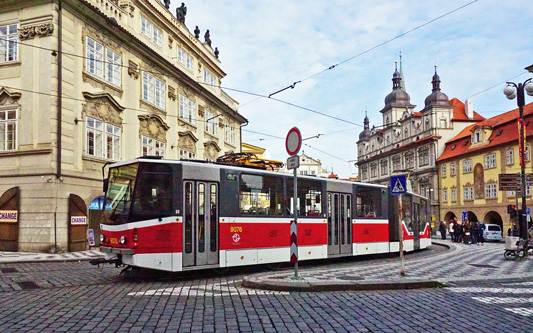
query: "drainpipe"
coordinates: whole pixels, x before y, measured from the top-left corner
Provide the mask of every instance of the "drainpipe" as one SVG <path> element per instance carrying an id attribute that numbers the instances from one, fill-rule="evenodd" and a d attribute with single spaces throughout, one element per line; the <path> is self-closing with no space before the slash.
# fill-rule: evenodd
<path id="1" fill-rule="evenodd" d="M 57 211 L 58 207 L 59 185 L 61 178 L 62 137 L 62 125 L 61 127 L 62 119 L 62 0 L 58 0 L 58 19 L 57 23 L 58 27 L 58 47 L 57 76 L 58 83 L 57 84 L 57 133 L 57 149 L 56 162 L 57 166 L 56 177 L 56 202 L 54 214 L 54 252 L 57 251 Z"/>

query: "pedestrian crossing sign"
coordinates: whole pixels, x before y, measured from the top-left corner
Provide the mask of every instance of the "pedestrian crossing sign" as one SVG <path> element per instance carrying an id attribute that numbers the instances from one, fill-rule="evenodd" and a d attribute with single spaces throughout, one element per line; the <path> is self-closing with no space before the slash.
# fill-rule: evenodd
<path id="1" fill-rule="evenodd" d="M 406 185 L 406 176 L 404 175 L 401 175 L 397 176 L 391 176 L 390 190 L 392 195 L 406 193 L 407 186 Z"/>

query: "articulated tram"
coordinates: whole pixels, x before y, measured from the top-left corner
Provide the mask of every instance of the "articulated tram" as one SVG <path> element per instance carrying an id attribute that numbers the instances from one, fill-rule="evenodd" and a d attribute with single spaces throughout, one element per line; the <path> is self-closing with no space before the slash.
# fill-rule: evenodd
<path id="1" fill-rule="evenodd" d="M 402 207 L 402 225 L 405 251 L 423 249 L 430 245 L 428 206 L 427 199 L 412 193 L 403 194 L 401 206 L 397 196 L 390 195 L 387 186 L 303 176 L 298 176 L 295 196 L 293 175 L 276 172 L 207 162 L 141 158 L 109 165 L 109 178 L 105 182 L 107 203 L 101 228 L 101 251 L 105 253 L 107 260 L 134 267 L 173 271 L 290 262 L 290 223 L 293 218 L 293 204 L 296 199 L 298 222 L 298 252 L 300 261 L 305 260 L 395 252 L 399 252 L 399 206 Z"/>

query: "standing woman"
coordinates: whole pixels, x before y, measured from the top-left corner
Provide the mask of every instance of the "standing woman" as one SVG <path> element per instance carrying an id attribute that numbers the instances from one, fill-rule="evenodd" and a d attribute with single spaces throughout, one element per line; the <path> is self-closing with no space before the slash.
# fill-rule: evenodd
<path id="1" fill-rule="evenodd" d="M 451 239 L 452 242 L 454 242 L 456 241 L 454 231 L 454 220 L 452 219 L 450 219 L 449 224 L 449 232 Z"/>

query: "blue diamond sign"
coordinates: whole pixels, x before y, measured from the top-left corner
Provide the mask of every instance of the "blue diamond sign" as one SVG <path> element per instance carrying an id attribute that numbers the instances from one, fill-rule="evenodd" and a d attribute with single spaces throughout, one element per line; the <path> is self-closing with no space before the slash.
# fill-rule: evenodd
<path id="1" fill-rule="evenodd" d="M 404 175 L 400 175 L 398 176 L 391 176 L 390 190 L 391 194 L 395 195 L 398 194 L 406 193 L 407 189 L 406 182 L 406 176 Z"/>

